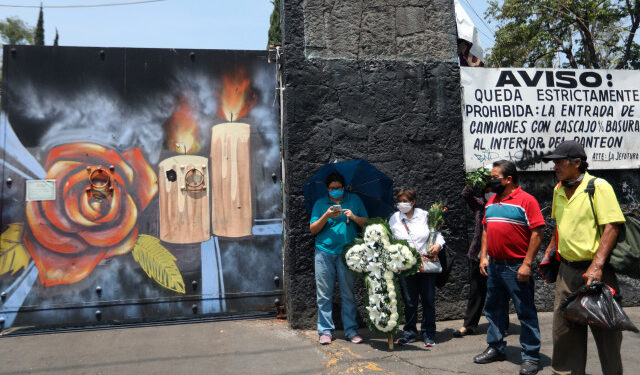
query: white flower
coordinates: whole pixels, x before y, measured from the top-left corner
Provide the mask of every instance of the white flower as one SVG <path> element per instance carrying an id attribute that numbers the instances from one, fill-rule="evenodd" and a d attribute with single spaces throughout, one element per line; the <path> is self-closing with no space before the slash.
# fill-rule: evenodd
<path id="1" fill-rule="evenodd" d="M 366 248 L 365 246 L 364 252 L 366 259 L 370 262 L 374 262 L 378 257 L 378 252 L 376 248 L 375 243 L 367 243 Z"/>
<path id="2" fill-rule="evenodd" d="M 371 287 L 371 292 L 375 292 L 377 290 L 381 288 L 381 284 L 377 279 L 370 277 L 368 278 L 370 289 Z"/>
<path id="3" fill-rule="evenodd" d="M 381 295 L 377 294 L 373 294 L 369 295 L 369 304 L 371 305 L 375 305 L 378 307 L 380 307 L 382 300 L 383 302 L 383 298 Z"/>
<path id="4" fill-rule="evenodd" d="M 382 236 L 381 240 L 380 240 L 384 247 L 389 248 L 391 244 L 389 238 L 386 236 Z"/>
<path id="5" fill-rule="evenodd" d="M 375 262 L 371 262 L 367 264 L 366 270 L 373 276 L 377 278 L 381 278 L 382 268 L 382 264 L 380 263 Z"/>
<path id="6" fill-rule="evenodd" d="M 388 264 L 391 271 L 398 272 L 398 271 L 406 269 L 406 265 L 400 260 L 392 259 Z"/>
<path id="7" fill-rule="evenodd" d="M 394 291 L 395 291 L 395 286 L 393 282 L 394 281 L 388 281 L 387 284 L 387 291 L 390 293 Z"/>
<path id="8" fill-rule="evenodd" d="M 390 305 L 393 307 L 397 306 L 397 302 L 396 298 L 392 298 L 390 302 Z"/>
<path id="9" fill-rule="evenodd" d="M 385 271 L 384 274 L 384 279 L 388 281 L 389 280 L 393 280 L 394 276 L 393 272 L 389 271 Z"/>
<path id="10" fill-rule="evenodd" d="M 363 236 L 365 242 L 375 242 L 380 241 L 384 243 L 389 243 L 389 237 L 386 229 L 383 225 L 379 224 L 371 224 L 366 227 Z"/>
<path id="11" fill-rule="evenodd" d="M 392 301 L 396 299 L 397 296 L 395 292 L 391 291 L 388 295 L 389 297 Z"/>

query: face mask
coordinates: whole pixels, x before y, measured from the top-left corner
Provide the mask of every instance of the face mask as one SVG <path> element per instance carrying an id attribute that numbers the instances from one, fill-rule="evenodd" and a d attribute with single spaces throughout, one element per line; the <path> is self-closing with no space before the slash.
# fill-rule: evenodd
<path id="1" fill-rule="evenodd" d="M 492 191 L 499 195 L 505 190 L 505 186 L 502 185 L 502 179 L 492 179 L 491 181 L 490 179 L 490 184 Z"/>
<path id="2" fill-rule="evenodd" d="M 582 174 L 574 181 L 561 181 L 561 182 L 564 187 L 571 188 L 575 186 L 580 183 L 583 179 L 584 178 L 584 174 Z"/>
<path id="3" fill-rule="evenodd" d="M 332 198 L 337 199 L 341 198 L 343 196 L 344 192 L 344 190 L 342 189 L 338 190 L 333 190 L 329 192 L 329 194 Z"/>
<path id="4" fill-rule="evenodd" d="M 484 196 L 486 201 L 490 201 L 488 200 L 494 195 L 496 194 L 492 192 L 487 192 L 489 193 L 485 193 Z"/>
<path id="5" fill-rule="evenodd" d="M 411 203 L 403 202 L 399 202 L 401 203 L 397 203 L 397 207 L 399 211 L 406 214 L 408 212 L 412 209 Z"/>

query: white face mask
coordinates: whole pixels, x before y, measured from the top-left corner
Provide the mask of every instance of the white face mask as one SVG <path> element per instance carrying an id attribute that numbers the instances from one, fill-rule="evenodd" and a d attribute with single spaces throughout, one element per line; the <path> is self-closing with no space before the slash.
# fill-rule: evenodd
<path id="1" fill-rule="evenodd" d="M 492 192 L 487 192 L 489 193 L 485 193 L 484 196 L 486 201 L 490 201 L 488 200 L 494 195 L 496 194 Z"/>
<path id="2" fill-rule="evenodd" d="M 403 202 L 399 202 L 401 203 L 397 203 L 397 207 L 399 211 L 406 214 L 408 212 L 412 209 L 412 207 L 411 203 Z"/>

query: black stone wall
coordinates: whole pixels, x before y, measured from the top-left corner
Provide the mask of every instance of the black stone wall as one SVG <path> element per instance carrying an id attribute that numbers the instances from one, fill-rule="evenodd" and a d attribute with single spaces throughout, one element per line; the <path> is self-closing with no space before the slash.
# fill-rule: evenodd
<path id="1" fill-rule="evenodd" d="M 456 30 L 452 0 L 284 0 L 282 4 L 284 109 L 283 140 L 285 238 L 284 281 L 288 319 L 293 328 L 316 328 L 317 314 L 313 258 L 315 240 L 309 231 L 309 218 L 306 214 L 302 186 L 323 164 L 339 160 L 362 158 L 369 161 L 393 179 L 395 188 L 414 187 L 419 191 L 418 206 L 426 207 L 438 199 L 448 203 L 447 229 L 452 233 L 446 237 L 447 243 L 459 254 L 448 284 L 437 291 L 436 306 L 438 320 L 460 318 L 464 311 L 468 291 L 466 254 L 472 229 L 470 213 L 459 194 L 463 187 L 464 169 L 458 64 L 456 57 Z M 538 198 L 545 217 L 549 218 L 554 180 L 551 172 L 523 172 L 522 187 Z M 636 203 L 633 188 L 640 183 L 638 171 L 619 171 L 595 174 L 610 179 L 624 204 Z M 552 310 L 553 288 L 537 277 L 537 305 L 542 310 Z M 640 304 L 638 283 L 623 278 L 623 293 L 627 304 Z M 339 299 L 337 291 L 334 300 L 334 319 L 339 326 Z M 357 286 L 358 297 L 362 303 L 364 290 L 361 281 Z M 551 233 L 547 229 L 545 247 Z M 531 165 L 524 160 L 523 168 Z M 365 313 L 360 302 L 361 316 Z"/>
<path id="2" fill-rule="evenodd" d="M 466 252 L 466 207 L 459 197 L 464 175 L 463 165 L 458 63 L 456 59 L 456 35 L 452 1 L 376 1 L 336 0 L 330 9 L 321 0 L 283 1 L 284 70 L 284 118 L 283 137 L 285 220 L 285 282 L 288 318 L 293 328 L 313 328 L 316 323 L 316 303 L 313 259 L 314 240 L 309 231 L 309 218 L 305 211 L 302 186 L 320 166 L 331 161 L 361 158 L 368 160 L 393 179 L 395 187 L 415 187 L 419 190 L 418 204 L 424 207 L 440 199 L 449 203 L 450 229 L 455 234 L 447 238 L 448 244 L 462 254 Z M 450 318 L 460 314 L 460 293 L 464 280 L 451 283 L 438 294 L 439 318 Z M 461 258 L 454 275 L 466 273 Z M 340 312 L 336 303 L 334 314 Z M 359 295 L 364 292 L 360 284 Z"/>

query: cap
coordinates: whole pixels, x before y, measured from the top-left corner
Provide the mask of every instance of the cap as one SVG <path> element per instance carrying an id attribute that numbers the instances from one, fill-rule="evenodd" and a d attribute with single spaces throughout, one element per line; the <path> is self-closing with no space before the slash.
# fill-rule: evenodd
<path id="1" fill-rule="evenodd" d="M 554 159 L 571 158 L 579 158 L 583 160 L 587 160 L 587 156 L 583 147 L 581 144 L 575 141 L 565 141 L 558 146 L 554 151 L 549 154 L 542 157 L 542 161 L 550 161 Z"/>

